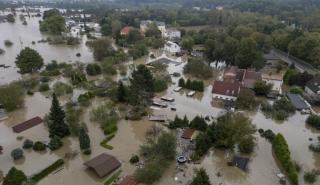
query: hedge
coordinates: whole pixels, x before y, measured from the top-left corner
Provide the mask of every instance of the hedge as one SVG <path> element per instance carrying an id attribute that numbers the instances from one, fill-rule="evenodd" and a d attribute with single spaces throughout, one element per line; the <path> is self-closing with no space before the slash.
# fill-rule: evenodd
<path id="1" fill-rule="evenodd" d="M 64 165 L 64 160 L 62 159 L 58 159 L 58 160 L 49 166 L 33 176 L 32 177 L 31 179 L 36 182 L 38 182 L 47 176 L 51 173 L 56 170 L 63 165 Z"/>
<path id="2" fill-rule="evenodd" d="M 285 139 L 282 134 L 277 134 L 275 138 L 273 140 L 272 145 L 273 151 L 276 157 L 279 161 L 282 167 L 285 171 L 288 177 L 292 184 L 297 185 L 298 185 L 298 173 L 292 160 L 291 160 L 289 148 L 287 143 Z"/>

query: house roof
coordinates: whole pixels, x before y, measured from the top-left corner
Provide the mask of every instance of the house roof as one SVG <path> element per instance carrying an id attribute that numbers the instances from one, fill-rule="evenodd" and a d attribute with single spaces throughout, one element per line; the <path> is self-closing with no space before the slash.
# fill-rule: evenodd
<path id="1" fill-rule="evenodd" d="M 39 124 L 43 122 L 43 121 L 40 117 L 36 116 L 38 117 L 35 117 L 31 119 L 21 123 L 13 127 L 12 128 L 14 132 L 19 133 L 24 131 Z"/>
<path id="2" fill-rule="evenodd" d="M 103 177 L 110 174 L 121 166 L 121 163 L 113 156 L 104 153 L 84 163 L 84 165 L 88 167 L 93 169 L 97 174 L 99 177 Z"/>
<path id="3" fill-rule="evenodd" d="M 282 81 L 283 79 L 283 75 L 282 73 L 278 73 L 270 69 L 265 69 L 264 71 L 263 69 L 262 75 L 262 79 L 271 80 L 275 80 Z"/>
<path id="4" fill-rule="evenodd" d="M 242 157 L 238 156 L 234 156 L 232 163 L 239 168 L 244 171 L 246 171 L 248 166 L 249 160 L 249 158 Z"/>
<path id="5" fill-rule="evenodd" d="M 239 93 L 241 85 L 239 84 L 241 83 L 235 80 L 226 80 L 224 81 L 215 81 L 213 85 L 212 93 L 228 96 L 230 96 L 237 97 Z"/>
<path id="6" fill-rule="evenodd" d="M 119 185 L 137 185 L 138 183 L 134 177 L 132 176 L 126 176 L 120 183 Z"/>
<path id="7" fill-rule="evenodd" d="M 266 53 L 268 54 L 264 54 L 263 56 L 265 60 L 280 60 L 280 58 L 272 53 Z"/>
<path id="8" fill-rule="evenodd" d="M 135 28 L 128 26 L 126 26 L 122 28 L 120 32 L 122 33 L 120 34 L 126 34 L 124 35 L 130 34 L 128 33 L 134 29 Z"/>
<path id="9" fill-rule="evenodd" d="M 320 76 L 318 76 L 314 78 L 308 82 L 307 82 L 306 86 L 315 93 L 318 93 L 316 92 L 320 91 Z"/>
<path id="10" fill-rule="evenodd" d="M 245 73 L 245 70 L 243 69 L 237 69 L 239 68 L 235 66 L 231 66 L 231 67 L 227 69 L 224 73 L 224 78 L 227 79 L 234 79 L 240 81 L 242 81 Z"/>
<path id="11" fill-rule="evenodd" d="M 260 72 L 250 71 L 252 70 L 246 70 L 244 75 L 243 82 L 243 86 L 249 88 L 253 88 L 255 83 L 257 80 L 261 80 L 262 78 L 262 76 Z"/>
<path id="12" fill-rule="evenodd" d="M 288 93 L 287 96 L 292 103 L 296 108 L 297 110 L 308 109 L 310 108 L 306 102 L 304 100 L 299 94 L 296 94 Z"/>
<path id="13" fill-rule="evenodd" d="M 195 131 L 195 129 L 189 128 L 185 128 L 181 137 L 181 138 L 186 139 L 191 139 Z"/>

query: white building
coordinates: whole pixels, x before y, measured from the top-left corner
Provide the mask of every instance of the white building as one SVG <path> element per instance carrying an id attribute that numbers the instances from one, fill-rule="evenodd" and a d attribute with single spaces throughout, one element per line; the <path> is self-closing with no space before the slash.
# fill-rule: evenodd
<path id="1" fill-rule="evenodd" d="M 266 82 L 268 84 L 273 84 L 272 91 L 279 93 L 277 94 L 282 94 L 283 75 L 282 74 L 269 71 L 266 71 L 262 73 L 262 80 Z"/>
<path id="2" fill-rule="evenodd" d="M 169 41 L 167 41 L 164 47 L 164 51 L 166 51 L 172 53 L 177 53 L 181 52 L 181 47 L 177 44 L 173 42 Z"/>
<path id="3" fill-rule="evenodd" d="M 178 30 L 168 30 L 166 34 L 166 37 L 170 40 L 174 40 L 182 38 L 181 37 L 181 32 Z"/>

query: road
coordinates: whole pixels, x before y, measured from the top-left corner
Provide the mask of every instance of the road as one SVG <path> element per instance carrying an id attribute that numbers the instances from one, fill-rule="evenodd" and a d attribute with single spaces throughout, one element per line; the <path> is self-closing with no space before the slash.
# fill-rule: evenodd
<path id="1" fill-rule="evenodd" d="M 301 71 L 303 72 L 305 71 L 309 73 L 314 75 L 320 73 L 320 71 L 309 64 L 301 60 L 290 56 L 288 58 L 288 54 L 282 51 L 276 49 L 272 49 L 271 52 L 273 54 L 278 57 L 283 61 L 289 64 L 290 66 L 293 62 L 294 63 L 296 68 Z"/>

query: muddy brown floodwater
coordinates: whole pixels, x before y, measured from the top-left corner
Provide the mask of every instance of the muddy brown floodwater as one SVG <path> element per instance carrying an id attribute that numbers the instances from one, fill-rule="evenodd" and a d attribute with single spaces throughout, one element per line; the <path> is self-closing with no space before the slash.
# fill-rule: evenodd
<path id="1" fill-rule="evenodd" d="M 19 70 L 15 66 L 14 62 L 17 55 L 23 47 L 30 47 L 38 51 L 43 58 L 45 63 L 49 63 L 51 60 L 55 60 L 59 62 L 65 62 L 69 63 L 77 61 L 81 62 L 86 63 L 94 61 L 92 54 L 90 50 L 85 44 L 87 40 L 86 36 L 81 36 L 81 40 L 80 44 L 75 46 L 59 45 L 51 45 L 47 43 L 38 43 L 39 40 L 46 39 L 53 36 L 46 34 L 44 34 L 39 31 L 39 21 L 41 18 L 36 17 L 26 18 L 28 25 L 23 25 L 19 18 L 20 12 L 17 12 L 16 23 L 0 23 L 0 48 L 4 49 L 6 52 L 2 55 L 0 55 L 0 64 L 4 64 L 12 67 L 9 68 L 0 68 L 0 85 L 20 78 L 20 74 L 16 72 Z M 4 47 L 4 40 L 11 40 L 14 44 L 10 47 Z M 76 57 L 76 53 L 81 53 L 81 57 Z M 32 44 L 33 40 L 37 44 Z"/>
<path id="2" fill-rule="evenodd" d="M 121 120 L 118 125 L 118 130 L 115 137 L 108 143 L 114 147 L 113 151 L 100 147 L 100 143 L 105 137 L 98 124 L 91 122 L 89 114 L 92 108 L 104 101 L 100 98 L 96 98 L 92 104 L 86 109 L 80 119 L 87 124 L 93 153 L 89 156 L 79 154 L 66 162 L 65 168 L 57 173 L 51 174 L 40 182 L 39 185 L 51 185 L 55 184 L 68 185 L 74 184 L 81 185 L 101 185 L 107 178 L 98 178 L 94 173 L 83 166 L 84 162 L 104 152 L 116 156 L 122 163 L 122 172 L 121 176 L 130 175 L 136 170 L 135 166 L 129 164 L 130 157 L 138 152 L 140 146 L 145 140 L 145 133 L 153 124 L 146 119 L 139 121 L 129 121 Z M 276 173 L 281 172 L 273 156 L 271 144 L 257 135 L 257 146 L 254 153 L 250 157 L 249 171 L 246 173 L 234 167 L 229 167 L 227 163 L 229 155 L 228 151 L 211 150 L 204 158 L 200 164 L 186 164 L 178 167 L 174 161 L 156 185 L 168 185 L 185 184 L 191 181 L 195 169 L 202 167 L 206 169 L 213 184 L 234 185 L 271 185 L 278 184 Z M 38 172 L 66 154 L 72 152 L 79 152 L 79 143 L 77 137 L 69 137 L 64 139 L 64 147 L 54 152 L 49 151 L 42 153 L 31 151 L 25 151 L 25 159 L 14 162 L 10 155 L 12 150 L 22 146 L 23 141 L 16 140 L 18 135 L 32 140 L 48 142 L 48 131 L 44 125 L 39 125 L 19 134 L 12 133 L 12 126 L 35 116 L 44 116 L 49 110 L 52 101 L 43 94 L 38 92 L 31 96 L 25 96 L 25 108 L 9 113 L 9 119 L 0 122 L 0 145 L 4 147 L 3 153 L 0 157 L 0 169 L 6 174 L 13 165 L 24 171 L 28 176 Z M 12 66 L 6 69 L 0 68 L 0 85 L 21 78 L 14 66 L 14 59 L 22 47 L 29 46 L 36 49 L 44 57 L 45 61 L 56 60 L 60 62 L 73 62 L 77 60 L 83 62 L 93 62 L 92 54 L 84 44 L 86 39 L 84 36 L 79 46 L 73 47 L 61 45 L 51 45 L 44 43 L 31 44 L 32 41 L 38 41 L 48 36 L 39 32 L 38 25 L 39 18 L 27 18 L 28 26 L 23 26 L 19 20 L 14 24 L 0 23 L 0 47 L 5 49 L 6 53 L 0 56 L 0 63 Z M 291 153 L 292 158 L 298 162 L 302 167 L 300 174 L 300 184 L 304 185 L 303 176 L 303 171 L 309 171 L 313 169 L 320 169 L 320 155 L 312 153 L 308 148 L 309 144 L 316 141 L 320 133 L 305 126 L 305 120 L 307 116 L 297 113 L 281 124 L 265 117 L 260 111 L 256 112 L 246 113 L 258 128 L 271 129 L 276 133 L 281 132 L 287 140 Z M 153 109 L 153 114 L 163 114 L 172 120 L 176 114 L 181 117 L 185 115 L 190 119 L 197 115 L 213 117 L 223 114 L 224 110 L 212 106 L 212 98 L 210 80 L 206 82 L 207 85 L 203 93 L 197 93 L 193 98 L 185 96 L 189 91 L 173 92 L 179 78 L 172 77 L 173 83 L 166 92 L 158 94 L 157 97 L 166 96 L 173 97 L 175 101 L 169 104 L 170 108 L 161 109 L 157 108 Z M 168 68 L 169 73 L 177 72 L 182 73 L 184 63 L 177 66 L 170 64 Z M 3 40 L 11 39 L 15 44 L 9 48 L 3 46 Z M 60 99 L 62 104 L 66 103 L 71 97 L 67 96 Z M 56 78 L 50 85 L 57 81 L 68 82 L 63 78 Z M 145 62 L 145 58 L 133 62 L 136 64 Z M 74 55 L 79 52 L 83 55 L 79 59 Z M 170 107 L 175 107 L 177 111 L 171 111 Z M 84 92 L 80 88 L 75 92 Z M 320 184 L 319 180 L 315 183 Z M 120 78 L 119 74 L 116 79 Z"/>

